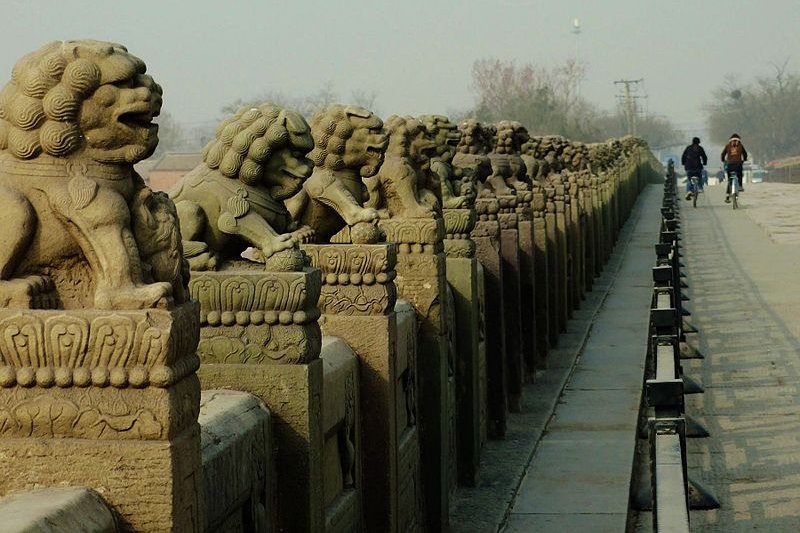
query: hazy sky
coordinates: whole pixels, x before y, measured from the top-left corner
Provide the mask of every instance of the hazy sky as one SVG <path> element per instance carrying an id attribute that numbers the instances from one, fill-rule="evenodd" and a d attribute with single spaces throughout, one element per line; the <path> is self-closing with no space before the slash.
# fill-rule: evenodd
<path id="1" fill-rule="evenodd" d="M 62 39 L 92 38 L 120 42 L 147 63 L 148 69 L 165 90 L 165 107 L 179 121 L 188 125 L 220 118 L 220 107 L 238 98 L 248 98 L 270 90 L 290 95 L 307 95 L 329 82 L 344 102 L 354 89 L 377 92 L 376 109 L 381 115 L 430 113 L 465 108 L 472 104 L 471 67 L 475 59 L 490 57 L 551 66 L 576 56 L 573 18 L 581 20 L 580 55 L 589 70 L 581 88 L 582 94 L 603 108 L 613 108 L 618 90 L 613 80 L 643 78 L 649 112 L 668 116 L 689 133 L 702 126 L 702 105 L 727 73 L 737 73 L 744 79 L 772 73 L 771 63 L 781 64 L 788 59 L 790 70 L 800 71 L 800 0 L 677 0 L 657 2 L 652 0 L 327 0 L 181 1 L 170 0 L 104 1 L 78 0 L 0 0 L 4 24 L 0 37 L 0 80 L 5 83 L 17 58 L 47 42 Z"/>

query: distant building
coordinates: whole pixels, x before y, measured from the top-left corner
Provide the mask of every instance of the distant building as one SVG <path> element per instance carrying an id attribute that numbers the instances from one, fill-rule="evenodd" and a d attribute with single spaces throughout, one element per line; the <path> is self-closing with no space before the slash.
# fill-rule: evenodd
<path id="1" fill-rule="evenodd" d="M 147 180 L 151 189 L 158 191 L 170 191 L 182 177 L 199 165 L 202 161 L 202 154 L 198 152 L 190 153 L 167 153 L 157 160 L 149 170 Z"/>

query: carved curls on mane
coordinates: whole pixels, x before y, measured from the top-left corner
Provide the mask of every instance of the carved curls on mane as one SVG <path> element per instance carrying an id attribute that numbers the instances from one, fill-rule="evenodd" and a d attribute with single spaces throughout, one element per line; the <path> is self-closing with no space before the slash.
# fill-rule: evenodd
<path id="1" fill-rule="evenodd" d="M 78 150 L 82 146 L 83 138 L 79 123 L 79 114 L 82 104 L 103 82 L 101 70 L 97 63 L 114 54 L 124 54 L 127 61 L 115 61 L 114 66 L 118 69 L 115 73 L 120 80 L 133 78 L 136 74 L 144 74 L 145 66 L 142 61 L 127 53 L 127 49 L 119 44 L 94 41 L 56 41 L 24 56 L 13 67 L 12 78 L 0 92 L 0 150 L 7 150 L 16 157 L 22 159 L 33 159 L 43 152 L 56 157 L 63 157 Z"/>
<path id="2" fill-rule="evenodd" d="M 332 105 L 317 113 L 311 121 L 311 129 L 314 142 L 314 147 L 307 157 L 312 160 L 315 166 L 336 170 L 341 170 L 345 168 L 344 155 L 346 148 L 346 142 L 353 134 L 355 130 L 350 117 L 357 117 L 365 122 L 364 127 L 374 129 L 382 127 L 383 122 L 370 111 L 361 107 L 336 104 Z"/>
<path id="3" fill-rule="evenodd" d="M 389 135 L 389 145 L 386 152 L 393 155 L 405 157 L 409 155 L 411 150 L 411 145 L 413 141 L 424 127 L 421 121 L 413 117 L 408 116 L 404 117 L 393 115 L 386 120 L 386 130 Z"/>
<path id="4" fill-rule="evenodd" d="M 202 152 L 204 161 L 209 168 L 218 170 L 225 176 L 233 179 L 237 178 L 244 183 L 251 185 L 258 183 L 264 175 L 264 164 L 278 150 L 287 146 L 292 146 L 306 153 L 313 147 L 313 142 L 308 124 L 300 114 L 266 102 L 258 107 L 243 107 L 232 118 L 222 121 L 217 129 L 215 138 L 206 145 Z"/>

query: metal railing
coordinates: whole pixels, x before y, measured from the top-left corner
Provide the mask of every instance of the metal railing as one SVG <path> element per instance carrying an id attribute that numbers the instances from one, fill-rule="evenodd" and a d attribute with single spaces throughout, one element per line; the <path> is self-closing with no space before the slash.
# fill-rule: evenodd
<path id="1" fill-rule="evenodd" d="M 662 215 L 659 242 L 655 245 L 656 263 L 652 270 L 653 294 L 650 315 L 650 338 L 648 346 L 648 376 L 645 383 L 646 406 L 653 410 L 648 422 L 650 473 L 650 496 L 649 507 L 653 512 L 653 531 L 689 532 L 690 509 L 708 509 L 720 507 L 715 498 L 689 477 L 686 456 L 686 437 L 706 437 L 708 432 L 685 413 L 684 395 L 694 393 L 701 393 L 704 389 L 682 372 L 681 358 L 703 357 L 686 345 L 686 333 L 697 333 L 696 329 L 683 320 L 691 314 L 683 308 L 683 302 L 689 299 L 681 292 L 688 286 L 683 280 L 680 246 L 680 205 L 675 175 L 666 177 L 661 211 Z"/>

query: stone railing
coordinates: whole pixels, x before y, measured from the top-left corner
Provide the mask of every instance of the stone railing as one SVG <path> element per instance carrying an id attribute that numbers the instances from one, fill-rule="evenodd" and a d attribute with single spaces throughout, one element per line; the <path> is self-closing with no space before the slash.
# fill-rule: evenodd
<path id="1" fill-rule="evenodd" d="M 601 170 L 550 175 L 515 195 L 477 198 L 474 206 L 444 210 L 441 218 L 379 221 L 387 242 L 375 244 L 303 244 L 308 266 L 297 272 L 266 272 L 262 265 L 236 261 L 215 272 L 193 272 L 189 286 L 192 302 L 167 310 L 64 313 L 58 310 L 0 310 L 0 417 L 0 443 L 8 453 L 2 464 L 0 495 L 63 482 L 103 490 L 104 504 L 89 492 L 76 492 L 105 530 L 181 530 L 406 531 L 447 528 L 450 495 L 457 484 L 475 485 L 480 477 L 481 449 L 487 438 L 504 438 L 509 414 L 519 410 L 526 384 L 533 381 L 606 260 L 643 184 L 650 179 L 652 159 L 647 149 L 635 147 Z M 15 508 L 17 499 L 0 502 L 0 516 Z M 124 480 L 118 467 L 120 454 L 128 461 Z M 68 457 L 76 467 L 67 477 L 62 466 Z M 103 526 L 108 507 L 119 520 Z"/>

